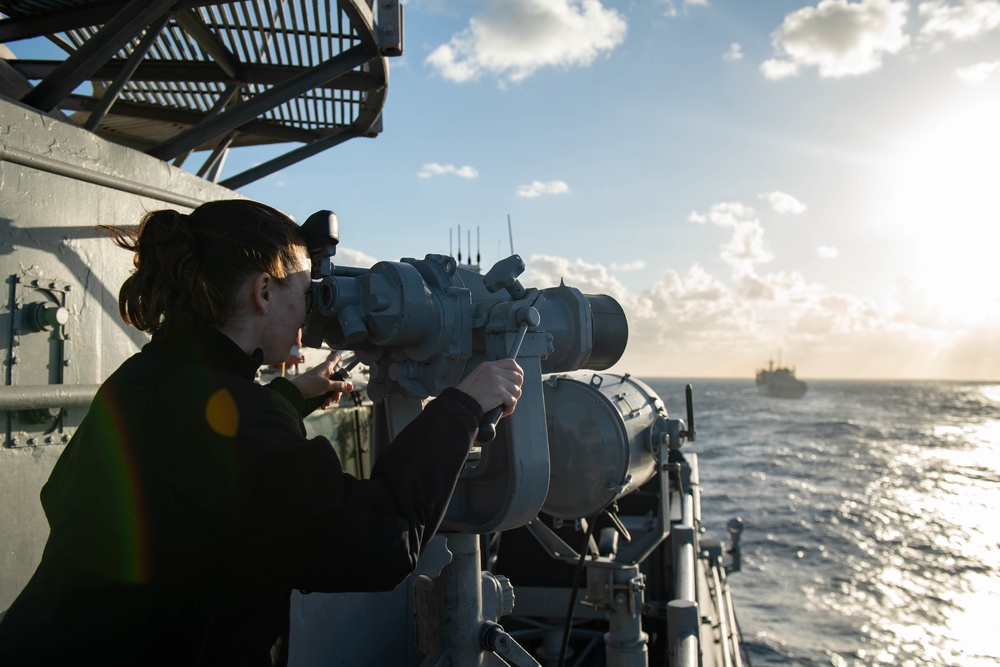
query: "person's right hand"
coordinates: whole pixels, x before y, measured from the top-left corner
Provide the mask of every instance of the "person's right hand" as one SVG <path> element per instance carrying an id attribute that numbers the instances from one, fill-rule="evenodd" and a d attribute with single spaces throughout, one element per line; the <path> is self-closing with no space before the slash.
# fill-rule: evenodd
<path id="1" fill-rule="evenodd" d="M 341 360 L 340 352 L 332 352 L 324 362 L 295 377 L 291 378 L 291 382 L 298 388 L 304 399 L 308 399 L 330 393 L 318 407 L 324 410 L 340 400 L 342 393 L 353 391 L 353 384 L 349 381 L 342 381 L 332 377 L 337 364 Z"/>
<path id="2" fill-rule="evenodd" d="M 502 359 L 495 361 L 483 362 L 458 384 L 457 388 L 469 395 L 479 403 L 484 413 L 503 404 L 503 417 L 511 415 L 521 394 L 521 386 L 523 382 L 523 371 L 514 359 Z"/>

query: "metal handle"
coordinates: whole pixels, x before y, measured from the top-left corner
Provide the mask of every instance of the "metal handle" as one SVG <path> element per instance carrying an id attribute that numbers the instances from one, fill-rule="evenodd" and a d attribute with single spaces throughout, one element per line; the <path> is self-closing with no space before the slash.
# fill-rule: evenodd
<path id="1" fill-rule="evenodd" d="M 518 318 L 521 322 L 507 358 L 516 359 L 528 328 L 532 326 L 537 326 L 540 322 L 540 315 L 534 307 L 525 307 L 518 312 Z M 496 437 L 496 428 L 503 411 L 502 404 L 485 413 L 481 420 L 476 440 L 481 443 L 491 442 Z"/>

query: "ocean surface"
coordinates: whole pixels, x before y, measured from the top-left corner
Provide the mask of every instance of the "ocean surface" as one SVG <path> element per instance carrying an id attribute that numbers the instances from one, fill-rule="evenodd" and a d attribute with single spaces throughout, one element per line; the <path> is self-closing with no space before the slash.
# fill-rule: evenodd
<path id="1" fill-rule="evenodd" d="M 697 440 L 684 448 L 699 453 L 704 524 L 709 536 L 727 540 L 726 522 L 737 515 L 744 519 L 742 571 L 730 576 L 738 617 L 753 665 L 914 665 L 1000 666 L 1000 383 L 809 381 L 809 391 L 802 399 L 773 399 L 758 394 L 752 380 L 693 380 Z M 685 417 L 683 380 L 645 379 L 665 402 L 672 417 Z"/>

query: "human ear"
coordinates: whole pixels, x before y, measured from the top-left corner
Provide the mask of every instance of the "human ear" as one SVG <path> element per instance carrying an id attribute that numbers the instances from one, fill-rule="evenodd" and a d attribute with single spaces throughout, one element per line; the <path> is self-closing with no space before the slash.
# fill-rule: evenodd
<path id="1" fill-rule="evenodd" d="M 252 301 L 254 309 L 261 315 L 266 315 L 269 307 L 271 298 L 272 278 L 267 272 L 260 272 L 252 278 L 251 285 Z"/>

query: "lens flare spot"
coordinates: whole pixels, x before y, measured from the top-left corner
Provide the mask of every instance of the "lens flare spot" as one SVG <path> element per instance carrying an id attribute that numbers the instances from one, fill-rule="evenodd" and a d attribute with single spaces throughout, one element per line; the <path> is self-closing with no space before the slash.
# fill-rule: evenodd
<path id="1" fill-rule="evenodd" d="M 218 434 L 229 437 L 235 436 L 237 432 L 239 419 L 238 410 L 232 397 L 227 389 L 219 389 L 209 400 L 206 407 L 206 419 L 210 427 Z"/>

